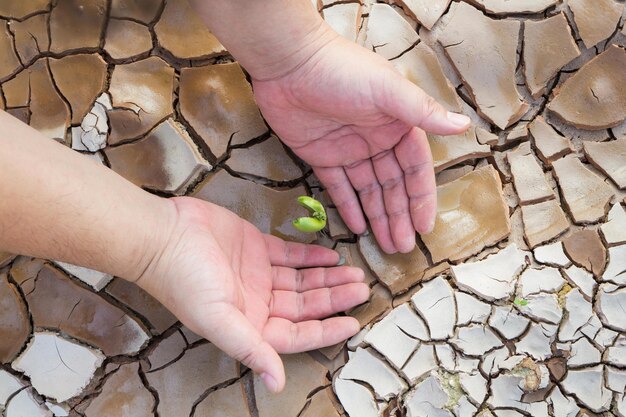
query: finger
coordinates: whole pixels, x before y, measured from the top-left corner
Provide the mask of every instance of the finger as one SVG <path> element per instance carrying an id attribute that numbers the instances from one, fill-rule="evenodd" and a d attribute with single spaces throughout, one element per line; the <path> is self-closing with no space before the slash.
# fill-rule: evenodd
<path id="1" fill-rule="evenodd" d="M 362 303 L 368 300 L 369 296 L 369 287 L 363 283 L 349 283 L 333 287 L 316 289 L 299 293 L 292 291 L 284 291 L 278 290 L 272 291 L 272 298 L 270 304 L 270 316 L 284 318 L 293 322 L 299 322 L 308 320 L 325 318 L 334 314 L 345 311 Z"/>
<path id="2" fill-rule="evenodd" d="M 430 148 L 425 133 L 419 129 L 415 128 L 406 135 L 395 148 L 396 157 L 404 173 L 406 190 L 409 198 L 410 210 L 412 221 L 416 231 L 423 234 L 430 233 L 434 227 L 437 201 L 435 176 Z"/>
<path id="3" fill-rule="evenodd" d="M 254 328 L 250 322 L 240 311 L 230 304 L 222 303 L 212 306 L 212 311 L 207 315 L 209 319 L 205 321 L 209 327 L 205 329 L 200 329 L 199 333 L 214 343 L 217 347 L 255 372 L 260 375 L 266 386 L 270 391 L 276 393 L 283 390 L 285 383 L 285 376 L 283 364 L 275 349 L 266 341 L 262 337 L 260 333 Z M 210 320 L 211 316 L 220 319 Z"/>
<path id="4" fill-rule="evenodd" d="M 273 290 L 277 290 L 302 292 L 320 288 L 333 287 L 349 283 L 358 283 L 364 281 L 364 272 L 359 268 L 344 266 L 332 268 L 315 268 L 299 270 L 285 267 L 273 267 Z"/>
<path id="5" fill-rule="evenodd" d="M 382 187 L 385 207 L 389 221 L 389 226 L 392 238 L 395 246 L 399 252 L 406 253 L 411 252 L 414 248 L 416 243 L 415 230 L 413 226 L 409 210 L 409 199 L 406 189 L 404 179 L 404 174 L 399 164 L 393 151 L 386 151 L 372 158 L 372 163 L 378 180 Z"/>
<path id="6" fill-rule="evenodd" d="M 363 234 L 366 230 L 366 223 L 359 202 L 352 186 L 343 168 L 314 168 L 315 174 L 325 187 L 346 225 L 351 231 L 357 234 Z"/>
<path id="7" fill-rule="evenodd" d="M 382 250 L 387 253 L 393 253 L 397 252 L 391 236 L 388 219 L 383 199 L 382 189 L 374 172 L 372 164 L 370 160 L 365 160 L 352 167 L 347 167 L 345 171 L 353 186 L 356 189 L 373 232 Z"/>
<path id="8" fill-rule="evenodd" d="M 314 245 L 291 242 L 287 242 L 277 237 L 268 234 L 264 235 L 271 264 L 274 266 L 282 266 L 296 268 L 334 266 L 338 264 L 340 260 L 340 255 L 335 251 L 318 245 Z"/>
<path id="9" fill-rule="evenodd" d="M 356 334 L 360 328 L 358 321 L 352 317 L 334 317 L 321 321 L 309 321 L 297 323 L 293 323 L 288 320 L 281 318 L 271 318 L 268 322 L 263 332 L 264 338 L 280 353 L 295 353 L 308 351 L 336 344 L 343 341 Z"/>
<path id="10" fill-rule="evenodd" d="M 470 120 L 467 116 L 447 111 L 446 109 L 415 84 L 398 74 L 391 76 L 387 73 L 380 76 L 385 78 L 380 81 L 381 87 L 377 90 L 379 107 L 388 114 L 416 127 L 435 134 L 444 135 L 457 134 L 463 132 L 469 128 Z"/>

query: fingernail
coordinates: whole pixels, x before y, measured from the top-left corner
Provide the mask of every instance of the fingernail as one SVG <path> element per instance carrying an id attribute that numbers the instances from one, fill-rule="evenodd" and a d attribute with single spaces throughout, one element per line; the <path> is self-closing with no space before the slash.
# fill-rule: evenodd
<path id="1" fill-rule="evenodd" d="M 432 218 L 429 222 L 424 225 L 419 232 L 421 234 L 429 234 L 434 230 L 435 224 L 435 218 Z"/>
<path id="2" fill-rule="evenodd" d="M 272 393 L 276 393 L 278 389 L 278 386 L 276 380 L 270 375 L 266 373 L 262 373 L 260 376 L 263 381 L 265 385 Z"/>
<path id="3" fill-rule="evenodd" d="M 346 258 L 341 254 L 339 254 L 339 260 L 336 266 L 343 266 L 346 262 Z"/>
<path id="4" fill-rule="evenodd" d="M 465 115 L 453 112 L 448 112 L 447 115 L 448 120 L 455 126 L 458 127 L 465 127 L 469 125 L 471 121 L 469 117 Z"/>
<path id="5" fill-rule="evenodd" d="M 429 233 L 433 232 L 435 225 L 436 219 L 437 218 L 433 217 L 428 224 L 427 228 L 427 232 L 425 233 Z"/>

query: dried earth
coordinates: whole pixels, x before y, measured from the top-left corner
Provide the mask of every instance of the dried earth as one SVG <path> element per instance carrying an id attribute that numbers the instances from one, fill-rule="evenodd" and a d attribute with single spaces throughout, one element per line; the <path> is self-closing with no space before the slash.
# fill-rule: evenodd
<path id="1" fill-rule="evenodd" d="M 626 416 L 626 38 L 624 2 L 616 0 L 391 0 L 387 2 L 312 0 L 313 5 L 337 32 L 389 59 L 399 71 L 450 109 L 470 115 L 474 125 L 465 135 L 431 138 L 440 198 L 435 233 L 420 238 L 417 249 L 406 255 L 384 255 L 371 235 L 353 236 L 329 204 L 329 227 L 315 236 L 296 232 L 289 222 L 300 214 L 294 198 L 305 193 L 331 203 L 309 168 L 285 149 L 264 121 L 256 105 L 246 73 L 192 12 L 185 0 L 0 0 L 0 106 L 55 140 L 112 169 L 148 191 L 167 196 L 192 195 L 226 206 L 264 230 L 284 238 L 334 247 L 350 264 L 363 268 L 372 291 L 370 300 L 348 313 L 360 321 L 363 330 L 347 342 L 317 351 L 284 357 L 287 374 L 286 392 L 274 397 L 251 372 L 190 331 L 148 294 L 120 278 L 67 264 L 0 253 L 0 410 L 3 416 L 164 417 L 297 417 L 403 417 Z"/>

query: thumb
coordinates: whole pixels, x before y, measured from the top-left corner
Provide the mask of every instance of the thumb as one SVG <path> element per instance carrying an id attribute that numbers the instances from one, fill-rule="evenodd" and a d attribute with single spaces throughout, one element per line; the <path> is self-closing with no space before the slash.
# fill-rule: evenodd
<path id="1" fill-rule="evenodd" d="M 229 304 L 224 304 L 217 320 L 211 320 L 211 328 L 208 332 L 214 337 L 208 337 L 216 346 L 260 376 L 269 391 L 275 393 L 282 391 L 285 385 L 285 374 L 282 360 L 276 351 L 267 343 L 244 315 L 236 308 Z"/>
<path id="2" fill-rule="evenodd" d="M 390 115 L 410 125 L 418 127 L 427 132 L 440 135 L 446 135 L 462 133 L 469 128 L 471 120 L 467 116 L 457 113 L 447 111 L 444 107 L 415 84 L 398 74 L 392 74 L 391 78 L 388 73 L 380 91 L 382 107 L 381 109 Z"/>

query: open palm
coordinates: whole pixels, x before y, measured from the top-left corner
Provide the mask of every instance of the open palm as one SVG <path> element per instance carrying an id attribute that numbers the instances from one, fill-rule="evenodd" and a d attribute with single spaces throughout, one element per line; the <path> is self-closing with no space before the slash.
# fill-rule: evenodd
<path id="1" fill-rule="evenodd" d="M 415 231 L 428 232 L 432 229 L 436 207 L 436 191 L 432 158 L 424 130 L 441 135 L 460 133 L 469 127 L 469 119 L 464 116 L 449 113 L 419 88 L 404 78 L 382 57 L 337 36 L 301 65 L 279 78 L 253 81 L 256 100 L 268 123 L 286 144 L 301 158 L 309 164 L 328 191 L 348 227 L 357 234 L 364 233 L 366 225 L 359 199 L 381 248 L 388 253 L 411 251 L 415 245 Z"/>
<path id="2" fill-rule="evenodd" d="M 364 302 L 368 298 L 369 288 L 362 283 L 364 276 L 360 269 L 348 267 L 336 267 L 340 257 L 334 251 L 318 246 L 287 242 L 273 236 L 263 234 L 251 224 L 227 210 L 215 205 L 194 198 L 174 198 L 178 213 L 178 220 L 168 245 L 154 264 L 137 283 L 156 297 L 193 331 L 211 341 L 221 349 L 259 374 L 271 390 L 278 391 L 284 387 L 285 379 L 282 363 L 277 353 L 295 353 L 332 345 L 348 338 L 359 330 L 359 323 L 352 317 L 336 317 L 319 320 Z"/>

